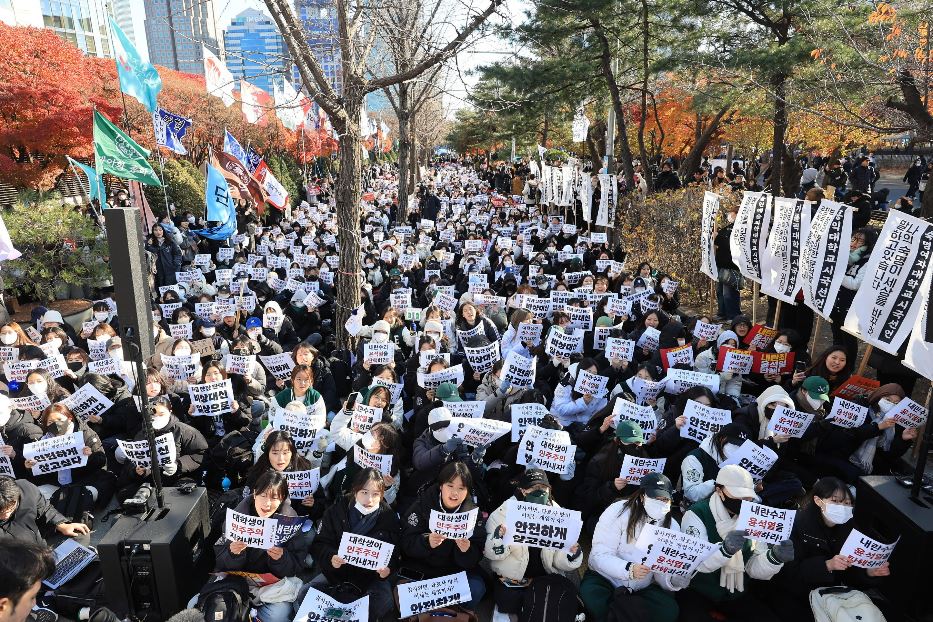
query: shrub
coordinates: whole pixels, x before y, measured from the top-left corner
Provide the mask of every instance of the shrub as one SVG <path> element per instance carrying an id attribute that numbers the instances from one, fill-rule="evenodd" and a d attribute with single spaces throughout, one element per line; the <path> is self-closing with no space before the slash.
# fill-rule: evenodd
<path id="1" fill-rule="evenodd" d="M 168 196 L 168 202 L 175 204 L 175 213 L 179 214 L 187 209 L 196 215 L 203 215 L 205 208 L 204 191 L 206 182 L 205 177 L 199 168 L 189 161 L 182 159 L 165 159 L 164 164 L 164 189 Z M 144 192 L 151 208 L 158 217 L 166 214 L 165 195 L 162 187 L 144 185 Z M 155 171 L 160 172 L 158 166 L 154 165 Z"/>

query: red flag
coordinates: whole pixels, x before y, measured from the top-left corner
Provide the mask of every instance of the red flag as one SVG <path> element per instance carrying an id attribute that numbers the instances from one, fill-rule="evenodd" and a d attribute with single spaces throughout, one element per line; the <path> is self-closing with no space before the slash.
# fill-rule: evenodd
<path id="1" fill-rule="evenodd" d="M 268 120 L 267 113 L 274 110 L 275 106 L 273 97 L 264 90 L 249 83 L 245 80 L 241 80 L 241 84 L 240 93 L 243 113 L 249 123 L 264 126 L 268 124 Z"/>

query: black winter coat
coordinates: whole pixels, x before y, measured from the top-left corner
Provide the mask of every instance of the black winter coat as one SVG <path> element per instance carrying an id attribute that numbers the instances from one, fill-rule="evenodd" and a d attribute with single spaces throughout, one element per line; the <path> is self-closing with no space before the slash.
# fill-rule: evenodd
<path id="1" fill-rule="evenodd" d="M 43 432 L 31 416 L 20 411 L 12 410 L 8 421 L 0 427 L 0 436 L 5 444 L 12 446 L 17 454 L 11 460 L 15 475 L 19 477 L 25 477 L 31 472 L 24 467 L 23 444 L 37 441 L 43 436 Z"/>
<path id="2" fill-rule="evenodd" d="M 345 564 L 339 568 L 334 568 L 331 562 L 333 556 L 337 554 L 343 532 L 356 533 L 351 530 L 349 514 L 354 501 L 339 500 L 325 512 L 320 529 L 311 546 L 312 556 L 331 585 L 348 582 L 365 592 L 373 581 L 382 581 L 376 571 Z M 374 526 L 366 533 L 357 534 L 397 545 L 401 535 L 401 527 L 394 511 L 384 503 L 378 511 L 379 515 Z M 396 564 L 398 550 L 396 549 L 390 562 L 390 567 Z"/>
<path id="3" fill-rule="evenodd" d="M 156 273 L 155 278 L 156 282 L 156 286 L 164 286 L 177 284 L 175 272 L 180 271 L 182 266 L 183 259 L 181 250 L 177 244 L 166 236 L 161 244 L 146 244 L 146 250 L 155 255 Z"/>

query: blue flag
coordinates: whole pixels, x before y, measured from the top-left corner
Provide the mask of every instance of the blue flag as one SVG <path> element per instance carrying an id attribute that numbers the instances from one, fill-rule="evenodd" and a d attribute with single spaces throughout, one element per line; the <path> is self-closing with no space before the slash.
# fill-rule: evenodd
<path id="1" fill-rule="evenodd" d="M 247 162 L 248 158 L 246 152 L 231 133 L 225 130 L 225 136 L 223 150 L 226 153 L 231 155 L 241 162 L 243 166 L 249 168 Z"/>
<path id="2" fill-rule="evenodd" d="M 103 180 L 92 167 L 86 165 L 76 161 L 67 155 L 67 159 L 72 166 L 78 168 L 88 177 L 89 185 L 89 193 L 91 200 L 98 199 L 102 208 L 106 208 L 106 192 Z"/>
<path id="3" fill-rule="evenodd" d="M 181 141 L 183 137 L 192 123 L 191 119 L 186 118 L 169 112 L 159 107 L 153 114 L 154 129 L 157 145 L 168 148 L 174 152 L 182 155 L 186 155 L 187 151 Z"/>
<path id="4" fill-rule="evenodd" d="M 236 233 L 236 217 L 234 200 L 229 191 L 227 181 L 219 170 L 209 164 L 207 164 L 207 176 L 205 192 L 206 206 L 206 220 L 210 222 L 219 222 L 218 226 L 194 231 L 200 236 L 215 240 L 225 240 Z"/>
<path id="5" fill-rule="evenodd" d="M 262 156 L 251 147 L 253 146 L 248 146 L 246 154 L 246 160 L 245 164 L 251 173 L 254 173 L 257 167 L 262 159 Z"/>
<path id="6" fill-rule="evenodd" d="M 111 16 L 110 22 L 114 35 L 114 52 L 121 91 L 133 97 L 143 104 L 150 113 L 156 112 L 157 106 L 157 97 L 162 87 L 161 78 L 153 65 L 143 60 L 133 45 Z"/>

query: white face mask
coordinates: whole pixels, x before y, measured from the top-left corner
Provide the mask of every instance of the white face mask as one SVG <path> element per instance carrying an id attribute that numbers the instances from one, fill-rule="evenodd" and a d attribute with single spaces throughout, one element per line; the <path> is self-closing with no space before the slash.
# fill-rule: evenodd
<path id="1" fill-rule="evenodd" d="M 33 395 L 47 395 L 48 384 L 44 381 L 39 381 L 32 383 L 28 384 L 28 388 Z"/>
<path id="2" fill-rule="evenodd" d="M 805 396 L 807 402 L 811 408 L 816 409 L 821 409 L 824 404 L 823 400 L 816 398 L 812 398 L 808 393 Z"/>
<path id="3" fill-rule="evenodd" d="M 885 398 L 883 398 L 878 401 L 878 408 L 882 414 L 887 414 L 896 404 Z"/>
<path id="4" fill-rule="evenodd" d="M 174 354 L 176 356 L 188 356 L 191 354 L 191 350 L 189 348 L 183 347 L 176 350 Z"/>
<path id="5" fill-rule="evenodd" d="M 790 352 L 792 348 L 789 344 L 775 343 L 774 348 L 776 353 L 786 353 Z"/>
<path id="6" fill-rule="evenodd" d="M 258 339 L 259 335 L 260 335 L 261 329 L 252 329 L 247 331 L 247 334 L 250 339 L 254 340 Z"/>
<path id="7" fill-rule="evenodd" d="M 62 346 L 62 340 L 59 338 L 52 338 L 46 343 L 53 347 L 54 347 L 55 350 L 59 350 Z"/>
<path id="8" fill-rule="evenodd" d="M 664 501 L 657 499 L 647 497 L 643 499 L 643 503 L 646 514 L 654 521 L 660 521 L 669 513 L 671 505 L 669 501 Z"/>
<path id="9" fill-rule="evenodd" d="M 124 360 L 124 354 L 122 349 L 116 349 L 108 352 L 109 357 L 114 360 L 121 362 L 125 361 Z"/>
<path id="10" fill-rule="evenodd" d="M 163 415 L 161 416 L 156 416 L 151 418 L 151 423 L 153 428 L 157 430 L 165 429 L 169 423 L 171 415 Z"/>
<path id="11" fill-rule="evenodd" d="M 853 507 L 840 504 L 826 503 L 826 504 L 822 511 L 825 518 L 831 525 L 841 525 L 847 523 L 853 517 Z"/>
<path id="12" fill-rule="evenodd" d="M 730 458 L 735 452 L 739 450 L 740 446 L 730 443 L 726 443 L 723 447 L 723 452 L 726 459 Z"/>
<path id="13" fill-rule="evenodd" d="M 357 501 L 354 506 L 356 510 L 360 512 L 364 516 L 368 515 L 378 510 L 380 506 L 376 505 L 371 508 L 367 508 L 363 506 Z"/>
<path id="14" fill-rule="evenodd" d="M 12 412 L 10 408 L 5 408 L 2 410 L 0 410 L 0 427 L 5 426 L 9 420 Z"/>
<path id="15" fill-rule="evenodd" d="M 388 334 L 381 332 L 374 332 L 372 339 L 373 343 L 386 343 L 389 341 Z"/>
<path id="16" fill-rule="evenodd" d="M 210 337 L 214 335 L 216 331 L 216 328 L 202 328 L 202 334 L 207 337 Z"/>
<path id="17" fill-rule="evenodd" d="M 0 334 L 0 341 L 5 345 L 9 346 L 14 344 L 18 339 L 18 335 L 14 332 L 8 332 L 6 333 Z"/>
<path id="18" fill-rule="evenodd" d="M 109 318 L 109 314 L 106 312 L 95 312 L 94 314 L 94 318 L 99 322 L 106 322 Z"/>

